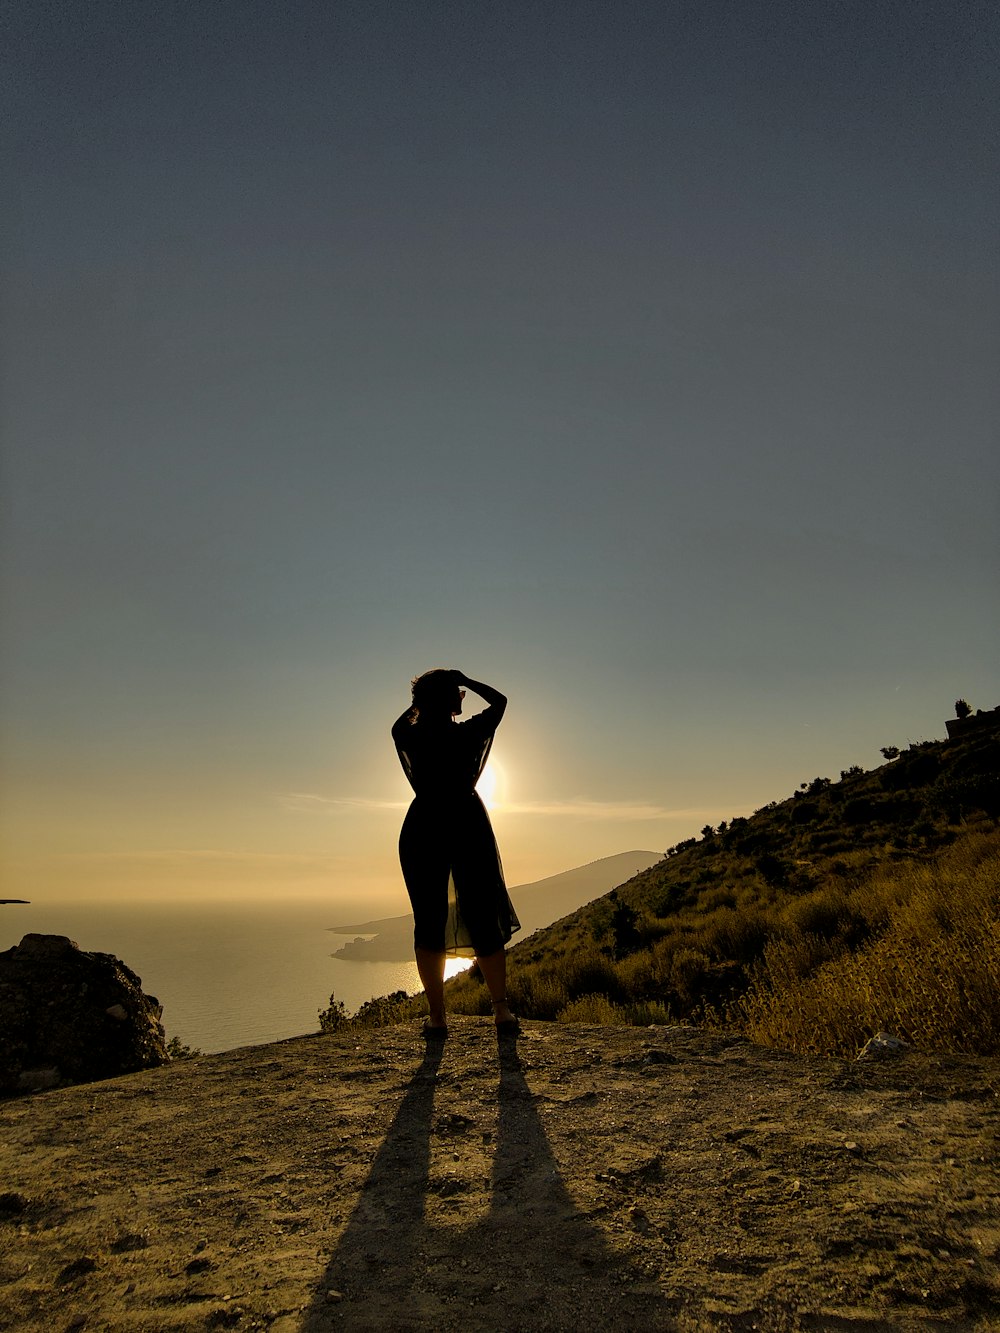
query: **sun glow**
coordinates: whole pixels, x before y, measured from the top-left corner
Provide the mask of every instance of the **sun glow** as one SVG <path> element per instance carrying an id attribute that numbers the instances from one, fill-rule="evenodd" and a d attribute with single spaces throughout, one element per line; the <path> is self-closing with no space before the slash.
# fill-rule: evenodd
<path id="1" fill-rule="evenodd" d="M 504 774 L 495 761 L 491 761 L 486 766 L 476 785 L 476 789 L 484 804 L 490 810 L 495 809 L 500 804 L 504 782 Z"/>

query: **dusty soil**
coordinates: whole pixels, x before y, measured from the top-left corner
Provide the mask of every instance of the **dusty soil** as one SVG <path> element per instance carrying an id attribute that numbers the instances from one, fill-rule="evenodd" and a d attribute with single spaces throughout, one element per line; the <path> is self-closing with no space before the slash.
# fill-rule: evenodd
<path id="1" fill-rule="evenodd" d="M 872 1066 L 801 1058 L 682 1028 L 636 1030 L 528 1023 L 520 1041 L 499 1046 L 486 1019 L 457 1018 L 444 1048 L 427 1052 L 414 1027 L 293 1040 L 201 1058 L 118 1079 L 0 1103 L 0 1327 L 22 1331 L 234 1329 L 305 1333 L 321 1330 L 599 1330 L 1000 1328 L 1000 1181 L 997 1154 L 1000 1061 L 906 1055 Z"/>

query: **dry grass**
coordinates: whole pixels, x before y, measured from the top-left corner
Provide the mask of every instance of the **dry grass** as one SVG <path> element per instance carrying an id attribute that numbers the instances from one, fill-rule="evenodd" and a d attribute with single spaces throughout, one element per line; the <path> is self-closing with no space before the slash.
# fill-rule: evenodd
<path id="1" fill-rule="evenodd" d="M 689 1017 L 708 1024 L 734 1027 L 760 1044 L 825 1055 L 853 1055 L 873 1033 L 885 1028 L 925 1051 L 1000 1054 L 1000 831 L 968 833 L 933 860 L 887 862 L 850 888 L 836 877 L 821 887 L 761 906 L 760 898 L 744 891 L 730 905 L 718 895 L 674 919 L 666 935 L 618 960 L 592 938 L 575 939 L 570 947 L 533 957 L 513 951 L 509 962 L 508 993 L 516 1013 L 539 1020 L 616 1025 L 671 1024 Z M 423 1011 L 423 997 L 398 994 L 369 1002 L 352 1021 L 341 1012 L 328 1017 L 366 1027 L 413 1017 Z M 448 984 L 448 1008 L 455 1013 L 489 1015 L 489 997 L 480 979 L 464 974 Z"/>
<path id="2" fill-rule="evenodd" d="M 852 1055 L 876 1030 L 885 1029 L 926 1051 L 1000 1054 L 1000 833 L 965 838 L 930 864 L 903 864 L 881 870 L 850 894 L 845 905 L 851 917 L 863 917 L 874 937 L 859 947 L 822 960 L 823 941 L 804 932 L 768 943 L 749 990 L 728 1007 L 724 1019 L 761 1044 L 827 1055 Z"/>

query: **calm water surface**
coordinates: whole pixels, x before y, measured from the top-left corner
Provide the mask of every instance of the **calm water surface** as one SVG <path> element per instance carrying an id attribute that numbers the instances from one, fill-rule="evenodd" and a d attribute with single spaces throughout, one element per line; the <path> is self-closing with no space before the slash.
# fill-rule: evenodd
<path id="1" fill-rule="evenodd" d="M 144 991 L 161 1001 L 166 1033 L 208 1053 L 318 1031 L 318 1011 L 327 1005 L 332 992 L 353 1013 L 366 999 L 400 989 L 412 992 L 421 989 L 414 963 L 355 962 L 333 958 L 331 953 L 346 941 L 328 929 L 332 924 L 369 917 L 363 908 L 331 908 L 329 904 L 293 900 L 280 903 L 68 904 L 7 905 L 0 907 L 0 950 L 16 945 L 27 932 L 68 935 L 84 950 L 113 953 L 141 977 Z"/>

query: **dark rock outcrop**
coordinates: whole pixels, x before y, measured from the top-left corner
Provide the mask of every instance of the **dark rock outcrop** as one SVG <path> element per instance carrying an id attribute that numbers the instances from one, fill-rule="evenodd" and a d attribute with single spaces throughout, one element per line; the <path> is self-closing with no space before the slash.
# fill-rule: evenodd
<path id="1" fill-rule="evenodd" d="M 141 990 L 141 979 L 112 954 L 81 951 L 76 943 L 63 936 L 26 934 L 19 945 L 0 954 L 0 1093 L 8 1094 L 108 1078 L 164 1064 L 168 1061 L 159 1002 Z"/>
<path id="2" fill-rule="evenodd" d="M 962 717 L 947 719 L 945 724 L 949 740 L 960 739 L 968 733 L 982 729 L 1000 729 L 1000 706 L 991 710 L 978 710 L 973 714 Z"/>

